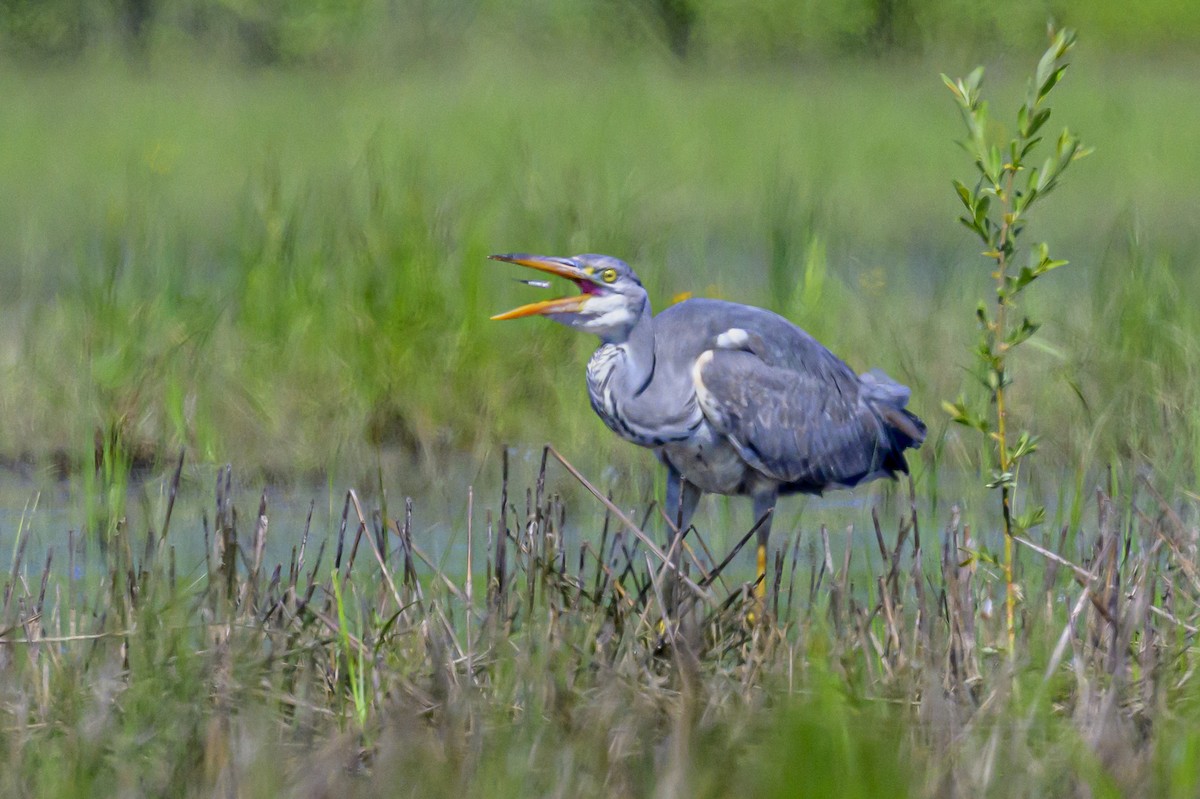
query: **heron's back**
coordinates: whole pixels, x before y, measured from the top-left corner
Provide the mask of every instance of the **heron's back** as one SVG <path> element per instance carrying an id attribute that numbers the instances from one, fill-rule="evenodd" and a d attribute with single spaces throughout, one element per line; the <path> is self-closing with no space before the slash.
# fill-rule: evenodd
<path id="1" fill-rule="evenodd" d="M 654 318 L 658 364 L 670 364 L 673 371 L 686 363 L 689 374 L 663 374 L 662 385 L 672 392 L 686 391 L 685 382 L 700 390 L 699 403 L 709 424 L 725 436 L 757 477 L 777 482 L 783 491 L 819 492 L 827 488 L 847 486 L 908 469 L 902 451 L 921 444 L 925 425 L 905 407 L 909 391 L 877 371 L 860 378 L 846 364 L 806 332 L 779 315 L 763 309 L 719 300 L 693 299 L 671 306 Z M 703 355 L 699 370 L 691 369 Z"/>
<path id="2" fill-rule="evenodd" d="M 672 361 L 691 363 L 705 351 L 714 347 L 717 336 L 732 329 L 746 330 L 757 335 L 764 349 L 755 354 L 771 365 L 811 373 L 828 374 L 832 381 L 857 380 L 852 370 L 812 336 L 785 318 L 766 309 L 715 299 L 698 298 L 684 301 L 666 308 L 655 317 L 656 349 L 672 357 Z"/>

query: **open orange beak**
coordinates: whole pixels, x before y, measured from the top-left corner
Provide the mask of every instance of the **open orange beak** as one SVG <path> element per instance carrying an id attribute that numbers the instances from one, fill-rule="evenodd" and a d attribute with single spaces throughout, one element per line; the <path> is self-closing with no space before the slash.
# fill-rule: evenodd
<path id="1" fill-rule="evenodd" d="M 596 293 L 598 284 L 592 276 L 590 269 L 580 268 L 572 259 L 525 254 L 497 254 L 488 256 L 490 260 L 508 262 L 531 268 L 570 280 L 580 288 L 582 294 L 531 303 L 491 317 L 492 320 L 500 321 L 536 315 L 549 315 L 563 313 L 579 313 L 587 302 L 590 294 Z"/>

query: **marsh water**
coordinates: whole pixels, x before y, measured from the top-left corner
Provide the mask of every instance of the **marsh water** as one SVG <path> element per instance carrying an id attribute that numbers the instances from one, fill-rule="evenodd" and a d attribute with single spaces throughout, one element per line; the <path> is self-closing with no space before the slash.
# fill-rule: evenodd
<path id="1" fill-rule="evenodd" d="M 436 471 L 419 468 L 389 470 L 371 480 L 328 479 L 282 483 L 242 478 L 232 469 L 229 483 L 239 542 L 247 556 L 252 544 L 260 502 L 265 495 L 268 524 L 264 557 L 265 569 L 286 568 L 307 538 L 305 572 L 314 567 L 316 555 L 324 543 L 322 570 L 331 570 L 340 537 L 348 558 L 358 526 L 357 510 L 346 499 L 353 489 L 371 529 L 389 519 L 389 558 L 396 558 L 401 544 L 395 530 L 406 519 L 406 504 L 410 503 L 413 546 L 439 571 L 460 575 L 466 570 L 469 529 L 476 573 L 480 572 L 497 525 L 504 487 L 500 456 L 482 460 L 464 457 L 441 463 Z M 9 471 L 0 482 L 0 563 L 31 581 L 39 578 L 49 559 L 56 574 L 70 568 L 74 579 L 96 578 L 102 551 L 98 537 L 86 531 L 107 513 L 101 501 L 90 497 L 82 479 L 54 479 Z M 882 559 L 874 528 L 875 515 L 887 546 L 894 546 L 899 526 L 909 514 L 909 480 L 881 481 L 849 491 L 781 499 L 771 538 L 771 551 L 795 552 L 802 562 L 823 556 L 821 527 L 828 531 L 831 552 L 840 564 L 849 546 L 856 569 L 875 570 Z M 165 543 L 172 548 L 180 580 L 202 577 L 211 550 L 219 480 L 224 481 L 225 468 L 213 464 L 184 467 Z M 926 557 L 935 557 L 942 532 L 956 514 L 969 523 L 981 518 L 974 535 L 982 548 L 997 551 L 1002 540 L 997 530 L 988 528 L 994 499 L 973 475 L 958 472 L 932 486 L 928 474 L 916 473 L 914 489 Z M 662 495 L 660 468 L 648 457 L 645 466 L 626 474 L 598 463 L 579 467 L 583 474 L 656 541 L 664 540 L 666 527 L 652 500 Z M 584 540 L 596 545 L 607 522 L 612 532 L 621 524 L 606 516 L 606 507 L 551 457 L 545 470 L 544 497 L 561 503 L 563 541 L 568 557 L 576 557 Z M 121 512 L 135 558 L 143 557 L 151 532 L 157 541 L 167 514 L 173 468 L 132 481 L 124 492 Z M 754 524 L 749 503 L 741 498 L 705 497 L 693 522 L 714 560 L 722 558 Z M 534 505 L 541 466 L 541 449 L 509 449 L 508 524 L 510 531 L 523 524 Z M 736 581 L 753 579 L 754 556 L 747 546 L 725 572 Z M 1049 529 L 1059 529 L 1061 500 L 1048 502 Z M 357 560 L 362 568 L 374 568 L 365 545 Z"/>

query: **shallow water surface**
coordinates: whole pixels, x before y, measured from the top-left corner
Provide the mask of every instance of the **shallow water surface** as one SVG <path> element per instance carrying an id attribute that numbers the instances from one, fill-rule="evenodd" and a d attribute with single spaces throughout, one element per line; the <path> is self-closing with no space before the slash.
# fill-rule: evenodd
<path id="1" fill-rule="evenodd" d="M 469 527 L 474 549 L 474 571 L 481 572 L 498 522 L 503 484 L 498 456 L 491 464 L 462 458 L 434 474 L 408 474 L 392 479 L 385 474 L 382 484 L 353 486 L 335 478 L 321 483 L 255 484 L 230 473 L 230 491 L 240 546 L 249 558 L 261 497 L 266 496 L 268 524 L 264 555 L 265 569 L 286 568 L 307 536 L 305 570 L 313 568 L 317 551 L 325 544 L 321 570 L 332 569 L 341 537 L 344 558 L 349 558 L 358 525 L 357 511 L 346 499 L 353 488 L 369 527 L 376 530 L 385 514 L 389 521 L 388 560 L 397 563 L 401 544 L 394 527 L 406 523 L 406 501 L 410 500 L 413 545 L 440 570 L 461 575 L 465 569 Z M 71 568 L 75 579 L 85 579 L 98 563 L 101 549 L 94 537 L 87 534 L 90 502 L 79 481 L 43 481 L 10 473 L 0 484 L 0 560 L 10 572 L 19 553 L 19 573 L 36 580 L 50 557 L 56 570 Z M 853 564 L 874 571 L 882 561 L 871 511 L 877 513 L 885 544 L 893 547 L 901 521 L 908 517 L 908 479 L 897 482 L 883 481 L 818 497 L 790 497 L 780 500 L 771 538 L 771 551 L 795 552 L 802 561 L 823 557 L 822 526 L 828 531 L 831 554 L 840 564 L 849 545 Z M 205 574 L 206 552 L 212 553 L 218 479 L 224 480 L 224 468 L 206 465 L 185 468 L 164 545 L 172 547 L 181 580 Z M 974 533 L 989 549 L 999 549 L 999 532 L 987 529 L 992 499 L 968 474 L 940 480 L 941 497 L 936 506 L 922 477 L 917 477 L 916 498 L 926 557 L 933 553 L 956 503 L 968 521 L 977 513 L 986 521 Z M 597 546 L 606 522 L 606 507 L 551 457 L 545 471 L 544 496 L 561 502 L 563 538 L 568 558 L 577 557 L 583 541 Z M 666 540 L 666 525 L 649 500 L 662 494 L 660 467 L 648 460 L 645 470 L 629 478 L 601 465 L 580 470 L 657 543 Z M 170 470 L 131 484 L 125 494 L 123 516 L 135 559 L 143 557 L 151 530 L 157 540 L 166 517 L 172 475 Z M 753 525 L 750 502 L 742 498 L 707 496 L 693 519 L 704 545 L 715 560 L 722 559 Z M 509 456 L 508 521 L 510 532 L 524 523 L 535 499 L 540 471 L 541 450 L 512 449 Z M 754 549 L 748 545 L 728 568 L 727 575 L 739 580 L 753 579 Z M 355 568 L 374 568 L 369 545 L 361 541 Z M 610 533 L 622 526 L 609 518 Z"/>

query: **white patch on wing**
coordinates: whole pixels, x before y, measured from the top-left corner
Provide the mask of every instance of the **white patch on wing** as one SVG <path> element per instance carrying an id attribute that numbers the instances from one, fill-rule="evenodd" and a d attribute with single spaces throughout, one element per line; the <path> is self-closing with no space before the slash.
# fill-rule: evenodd
<path id="1" fill-rule="evenodd" d="M 723 349 L 739 349 L 745 346 L 749 342 L 750 338 L 749 333 L 745 330 L 741 328 L 732 328 L 716 336 L 716 346 Z"/>
<path id="2" fill-rule="evenodd" d="M 698 404 L 707 413 L 713 404 L 712 396 L 705 386 L 703 380 L 702 371 L 714 359 L 714 351 L 706 350 L 695 361 L 692 368 L 692 376 L 694 388 L 696 392 Z"/>

